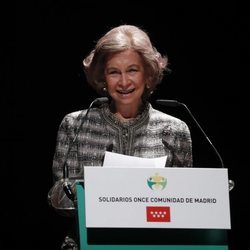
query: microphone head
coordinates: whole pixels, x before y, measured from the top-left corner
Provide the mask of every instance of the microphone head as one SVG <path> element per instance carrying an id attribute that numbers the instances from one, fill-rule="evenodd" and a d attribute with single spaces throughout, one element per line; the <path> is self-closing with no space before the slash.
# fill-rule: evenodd
<path id="1" fill-rule="evenodd" d="M 181 103 L 175 100 L 161 99 L 157 99 L 156 102 L 158 104 L 171 107 L 176 107 L 181 105 Z"/>
<path id="2" fill-rule="evenodd" d="M 109 98 L 108 100 L 108 97 L 99 97 L 101 98 L 97 98 L 93 101 L 92 105 L 95 104 L 96 105 L 100 105 L 104 103 L 108 102 Z"/>

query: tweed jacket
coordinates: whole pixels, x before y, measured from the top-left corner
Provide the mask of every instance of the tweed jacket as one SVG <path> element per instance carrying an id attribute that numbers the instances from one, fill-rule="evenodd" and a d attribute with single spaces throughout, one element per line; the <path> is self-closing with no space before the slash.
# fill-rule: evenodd
<path id="1" fill-rule="evenodd" d="M 63 166 L 66 163 L 69 169 L 69 176 L 76 178 L 83 178 L 83 170 L 84 166 L 102 166 L 105 151 L 111 151 L 117 153 L 145 158 L 151 158 L 167 156 L 166 167 L 192 167 L 192 152 L 191 137 L 189 129 L 183 121 L 153 108 L 151 104 L 147 103 L 143 111 L 139 114 L 137 118 L 123 122 L 117 119 L 115 115 L 110 110 L 108 104 L 104 104 L 100 107 L 90 109 L 86 118 L 85 115 L 88 110 L 78 111 L 66 115 L 63 119 L 59 127 L 52 169 L 55 180 L 62 178 Z"/>
<path id="2" fill-rule="evenodd" d="M 97 107 L 93 107 L 88 111 L 87 109 L 70 113 L 64 117 L 59 127 L 57 137 L 55 154 L 53 160 L 52 170 L 55 183 L 62 182 L 64 165 L 67 164 L 70 179 L 84 179 L 84 166 L 102 166 L 106 150 L 117 153 L 145 158 L 154 158 L 163 156 L 167 156 L 165 167 L 192 167 L 193 162 L 192 155 L 192 144 L 190 131 L 186 123 L 181 120 L 153 108 L 151 104 L 147 102 L 141 113 L 134 119 L 122 122 L 111 112 L 107 103 Z M 54 189 L 52 188 L 49 193 L 49 198 L 54 200 L 54 206 L 66 208 L 69 205 L 64 193 L 57 185 Z"/>

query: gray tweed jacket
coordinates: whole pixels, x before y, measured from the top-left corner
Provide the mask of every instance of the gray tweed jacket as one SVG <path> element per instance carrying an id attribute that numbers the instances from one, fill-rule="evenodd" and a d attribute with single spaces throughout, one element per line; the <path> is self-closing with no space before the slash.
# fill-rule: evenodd
<path id="1" fill-rule="evenodd" d="M 66 115 L 62 121 L 59 128 L 57 138 L 56 148 L 53 161 L 53 174 L 56 180 L 62 178 L 63 168 L 65 160 L 69 168 L 69 176 L 76 178 L 83 178 L 83 166 L 101 166 L 103 162 L 105 151 L 111 151 L 117 153 L 145 158 L 151 158 L 167 156 L 166 167 L 192 167 L 192 152 L 191 137 L 189 129 L 185 123 L 179 119 L 152 108 L 151 104 L 147 103 L 143 111 L 135 119 L 124 122 L 119 121 L 110 110 L 107 103 L 98 108 L 92 108 L 85 118 L 86 110 L 74 112 Z M 78 133 L 77 138 L 74 137 Z"/>
<path id="2" fill-rule="evenodd" d="M 54 155 L 52 168 L 53 178 L 56 186 L 49 191 L 49 199 L 54 201 L 54 207 L 67 207 L 69 202 L 63 191 L 58 183 L 62 182 L 64 165 L 67 164 L 69 171 L 69 178 L 74 179 L 83 179 L 84 166 L 102 166 L 106 150 L 117 153 L 145 158 L 151 158 L 167 156 L 166 167 L 192 167 L 193 162 L 192 155 L 192 144 L 190 131 L 186 123 L 179 119 L 154 109 L 150 103 L 146 103 L 145 107 L 139 115 L 134 119 L 122 123 L 110 110 L 108 104 L 104 104 L 99 107 L 91 108 L 86 117 L 87 109 L 70 113 L 64 117 L 59 127 L 57 137 L 55 154 Z"/>

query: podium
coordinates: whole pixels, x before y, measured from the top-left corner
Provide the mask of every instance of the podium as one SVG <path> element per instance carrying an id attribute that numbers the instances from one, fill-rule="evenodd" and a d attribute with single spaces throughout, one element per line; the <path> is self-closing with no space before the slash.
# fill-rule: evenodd
<path id="1" fill-rule="evenodd" d="M 77 201 L 77 219 L 80 250 L 159 250 L 228 250 L 227 239 L 227 231 L 231 228 L 230 221 L 229 194 L 227 169 L 187 168 L 164 168 L 160 169 L 152 168 L 117 168 L 85 167 L 85 182 L 78 181 L 76 185 Z"/>

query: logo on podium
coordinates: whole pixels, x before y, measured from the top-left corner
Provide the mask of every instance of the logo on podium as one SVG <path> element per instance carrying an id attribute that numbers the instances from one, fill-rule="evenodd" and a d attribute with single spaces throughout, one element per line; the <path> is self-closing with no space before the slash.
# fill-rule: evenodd
<path id="1" fill-rule="evenodd" d="M 147 179 L 147 183 L 150 189 L 155 190 L 162 190 L 166 187 L 167 183 L 167 179 L 165 177 L 161 176 L 157 173 L 155 175 L 151 176 Z"/>
<path id="2" fill-rule="evenodd" d="M 170 207 L 158 206 L 148 206 L 150 207 L 146 207 L 147 215 L 147 222 L 170 222 Z"/>

